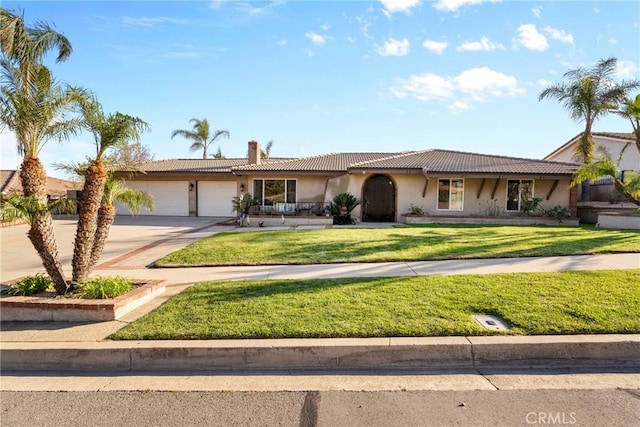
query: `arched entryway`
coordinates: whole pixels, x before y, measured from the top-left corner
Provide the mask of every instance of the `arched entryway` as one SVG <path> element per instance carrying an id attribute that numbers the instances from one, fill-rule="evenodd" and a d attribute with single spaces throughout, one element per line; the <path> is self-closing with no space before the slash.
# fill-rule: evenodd
<path id="1" fill-rule="evenodd" d="M 364 184 L 362 202 L 362 220 L 368 222 L 395 222 L 396 190 L 395 184 L 391 178 L 385 175 L 374 175 L 368 179 Z"/>

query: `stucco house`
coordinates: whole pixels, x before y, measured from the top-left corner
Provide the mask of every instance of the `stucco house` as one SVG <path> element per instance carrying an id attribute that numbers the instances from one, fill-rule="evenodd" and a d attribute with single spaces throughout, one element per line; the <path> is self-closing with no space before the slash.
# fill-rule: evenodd
<path id="1" fill-rule="evenodd" d="M 324 215 L 324 208 L 336 194 L 349 191 L 363 202 L 352 214 L 358 221 L 385 222 L 401 222 L 412 206 L 419 206 L 430 216 L 469 217 L 520 215 L 524 197 L 540 197 L 544 207 L 564 206 L 576 214 L 576 190 L 568 188 L 572 176 L 578 165 L 574 163 L 518 158 L 434 149 L 415 151 L 380 153 L 335 153 L 295 159 L 261 159 L 259 143 L 250 141 L 247 159 L 191 159 L 154 161 L 141 165 L 142 173 L 128 174 L 128 185 L 147 191 L 155 198 L 154 212 L 144 211 L 140 214 L 191 216 L 233 216 L 231 198 L 249 192 L 259 201 L 254 214 L 259 215 L 271 214 L 305 216 Z M 119 214 L 127 214 L 126 209 L 119 209 Z"/>
<path id="2" fill-rule="evenodd" d="M 49 199 L 57 199 L 67 195 L 69 191 L 81 190 L 82 186 L 82 183 L 74 181 L 70 181 L 51 177 L 47 177 L 47 195 Z M 23 190 L 19 175 L 21 170 L 0 170 L 0 190 L 1 194 L 6 195 L 14 193 L 21 194 Z"/>
<path id="3" fill-rule="evenodd" d="M 593 132 L 594 146 L 594 157 L 602 156 L 604 152 L 608 154 L 614 162 L 620 160 L 619 168 L 621 172 L 626 171 L 633 171 L 640 174 L 640 153 L 635 144 L 635 136 L 631 133 Z M 574 154 L 576 146 L 582 137 L 583 133 L 580 133 L 555 150 L 551 153 L 544 157 L 544 160 L 563 162 L 568 162 L 577 161 Z M 612 179 L 604 177 L 592 183 L 589 197 L 590 201 L 603 201 L 608 202 L 613 188 Z M 579 200 L 583 199 L 581 193 L 582 188 L 578 188 L 578 195 Z M 622 158 L 620 155 L 624 149 Z"/>

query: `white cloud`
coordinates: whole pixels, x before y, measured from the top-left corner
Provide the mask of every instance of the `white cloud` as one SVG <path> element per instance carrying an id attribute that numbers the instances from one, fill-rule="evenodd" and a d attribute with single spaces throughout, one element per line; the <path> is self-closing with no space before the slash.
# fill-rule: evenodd
<path id="1" fill-rule="evenodd" d="M 371 22 L 367 21 L 364 16 L 358 16 L 357 15 L 356 20 L 358 22 L 360 31 L 365 37 L 366 38 L 371 40 L 375 39 L 368 32 L 371 25 Z"/>
<path id="2" fill-rule="evenodd" d="M 399 12 L 403 12 L 407 14 L 411 14 L 411 9 L 419 5 L 422 2 L 419 0 L 380 0 L 384 7 L 386 12 L 388 12 L 387 16 L 394 13 Z"/>
<path id="3" fill-rule="evenodd" d="M 607 40 L 610 44 L 617 44 L 618 40 L 614 37 L 612 37 Z"/>
<path id="4" fill-rule="evenodd" d="M 391 38 L 382 46 L 377 48 L 376 51 L 379 55 L 384 56 L 403 56 L 409 53 L 410 44 L 408 38 L 403 38 L 402 40 L 398 40 Z"/>
<path id="5" fill-rule="evenodd" d="M 518 37 L 513 39 L 514 45 L 517 46 L 522 46 L 530 50 L 543 51 L 548 50 L 549 45 L 545 36 L 538 32 L 534 24 L 523 24 L 518 27 Z"/>
<path id="6" fill-rule="evenodd" d="M 535 18 L 540 18 L 542 14 L 542 9 L 544 9 L 540 6 L 541 7 L 533 7 L 531 10 Z"/>
<path id="7" fill-rule="evenodd" d="M 317 46 L 323 46 L 326 42 L 326 37 L 321 35 L 314 32 L 307 32 L 305 35 L 306 38 L 310 39 L 313 44 Z"/>
<path id="8" fill-rule="evenodd" d="M 425 40 L 422 45 L 424 47 L 431 52 L 435 53 L 439 55 L 443 53 L 445 49 L 449 46 L 449 42 L 441 42 L 430 40 Z"/>
<path id="9" fill-rule="evenodd" d="M 487 51 L 504 50 L 505 48 L 502 44 L 498 43 L 491 42 L 488 38 L 483 36 L 480 41 L 470 42 L 466 42 L 456 48 L 457 51 Z"/>
<path id="10" fill-rule="evenodd" d="M 544 27 L 544 29 L 547 34 L 553 39 L 558 40 L 565 43 L 572 44 L 574 43 L 574 39 L 572 34 L 567 34 L 564 30 L 555 28 L 548 26 Z"/>
<path id="11" fill-rule="evenodd" d="M 209 5 L 209 8 L 214 10 L 218 9 L 222 7 L 224 3 L 224 1 L 220 0 L 212 0 Z"/>
<path id="12" fill-rule="evenodd" d="M 458 110 L 468 109 L 472 108 L 471 103 L 481 101 L 489 97 L 496 98 L 507 96 L 515 96 L 525 92 L 516 78 L 493 70 L 487 67 L 467 69 L 455 77 L 430 73 L 412 75 L 406 79 L 396 79 L 397 84 L 390 87 L 390 91 L 393 96 L 403 99 L 412 97 L 422 101 L 435 100 L 448 100 L 457 98 L 449 107 Z"/>
<path id="13" fill-rule="evenodd" d="M 452 12 L 456 11 L 463 6 L 480 4 L 485 2 L 489 2 L 494 3 L 502 1 L 500 0 L 439 0 L 432 6 L 439 10 L 447 11 Z"/>
<path id="14" fill-rule="evenodd" d="M 287 40 L 285 39 L 281 39 L 277 41 L 277 44 L 282 47 L 286 46 L 287 44 Z"/>
<path id="15" fill-rule="evenodd" d="M 638 66 L 635 62 L 627 60 L 618 60 L 616 70 L 616 74 L 618 78 L 623 79 L 633 79 L 637 77 L 639 70 Z"/>
<path id="16" fill-rule="evenodd" d="M 449 109 L 455 112 L 471 109 L 472 108 L 468 103 L 463 101 L 458 100 L 448 106 L 448 110 Z"/>
<path id="17" fill-rule="evenodd" d="M 321 24 L 320 28 L 325 31 L 328 31 L 331 27 L 331 25 L 327 23 L 326 23 L 322 25 Z"/>

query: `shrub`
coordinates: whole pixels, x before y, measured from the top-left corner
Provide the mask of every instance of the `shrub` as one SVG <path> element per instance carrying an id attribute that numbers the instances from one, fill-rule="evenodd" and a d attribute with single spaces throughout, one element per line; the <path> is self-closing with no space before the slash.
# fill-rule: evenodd
<path id="1" fill-rule="evenodd" d="M 117 276 L 115 277 L 100 277 L 98 276 L 78 286 L 76 294 L 78 297 L 86 299 L 105 299 L 117 297 L 130 291 L 135 288 L 134 282 L 128 279 Z"/>
<path id="2" fill-rule="evenodd" d="M 530 198 L 524 199 L 521 205 L 521 209 L 524 215 L 529 215 L 535 211 L 539 208 L 539 205 L 542 200 L 542 198 L 538 197 L 534 197 Z"/>
<path id="3" fill-rule="evenodd" d="M 20 296 L 28 296 L 43 292 L 53 286 L 51 279 L 43 274 L 40 273 L 33 276 L 29 276 L 22 279 L 9 287 L 9 288 L 5 293 L 9 295 Z"/>
<path id="4" fill-rule="evenodd" d="M 424 216 L 425 214 L 424 208 L 410 204 L 409 211 L 409 215 L 420 216 Z"/>
<path id="5" fill-rule="evenodd" d="M 340 193 L 334 197 L 332 202 L 330 203 L 329 208 L 330 212 L 334 219 L 334 224 L 342 225 L 347 224 L 353 224 L 354 221 L 351 217 L 351 212 L 361 203 L 358 199 L 350 193 Z"/>
<path id="6" fill-rule="evenodd" d="M 571 210 L 563 206 L 557 205 L 544 211 L 545 215 L 554 218 L 559 221 L 560 224 L 563 220 L 571 216 Z"/>

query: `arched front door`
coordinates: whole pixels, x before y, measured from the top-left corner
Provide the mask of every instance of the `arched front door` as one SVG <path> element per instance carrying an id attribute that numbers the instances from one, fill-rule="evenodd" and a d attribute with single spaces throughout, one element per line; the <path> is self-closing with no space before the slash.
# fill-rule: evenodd
<path id="1" fill-rule="evenodd" d="M 382 175 L 374 175 L 366 181 L 364 185 L 362 202 L 363 206 L 363 221 L 372 222 L 395 222 L 395 210 L 396 190 L 394 182 L 388 176 Z"/>

